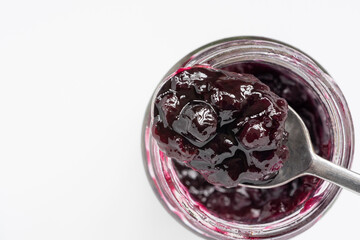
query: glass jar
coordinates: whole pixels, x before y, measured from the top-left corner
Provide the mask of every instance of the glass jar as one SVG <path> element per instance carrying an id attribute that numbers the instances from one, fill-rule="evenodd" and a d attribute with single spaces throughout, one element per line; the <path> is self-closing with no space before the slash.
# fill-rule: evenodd
<path id="1" fill-rule="evenodd" d="M 301 77 L 304 88 L 312 93 L 318 102 L 319 108 L 323 113 L 323 120 L 329 131 L 329 149 L 327 157 L 330 161 L 347 168 L 351 166 L 353 154 L 354 139 L 352 119 L 344 96 L 334 81 L 323 68 L 306 54 L 291 46 L 271 39 L 255 37 L 234 37 L 213 42 L 197 49 L 186 56 L 173 66 L 161 81 L 150 102 L 146 112 L 143 125 L 142 140 L 143 157 L 146 171 L 154 191 L 166 209 L 178 220 L 190 229 L 204 237 L 212 239 L 287 239 L 304 231 L 310 227 L 322 216 L 335 200 L 340 192 L 340 188 L 321 180 L 316 189 L 306 200 L 301 207 L 289 215 L 271 222 L 250 224 L 220 218 L 208 211 L 205 207 L 194 200 L 178 178 L 171 159 L 161 152 L 152 136 L 151 129 L 154 98 L 161 86 L 178 68 L 199 65 L 208 65 L 215 68 L 220 68 L 244 62 L 258 62 L 270 64 L 284 68 Z"/>

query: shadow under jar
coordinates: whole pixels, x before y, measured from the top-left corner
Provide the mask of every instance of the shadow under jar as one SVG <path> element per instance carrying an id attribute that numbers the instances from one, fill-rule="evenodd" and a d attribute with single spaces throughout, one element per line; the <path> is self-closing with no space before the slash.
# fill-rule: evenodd
<path id="1" fill-rule="evenodd" d="M 159 148 L 152 135 L 153 108 L 155 97 L 161 87 L 178 68 L 199 65 L 205 65 L 234 72 L 252 74 L 270 87 L 273 92 L 286 99 L 288 103 L 303 119 L 309 130 L 316 153 L 321 156 L 341 166 L 349 168 L 352 161 L 354 137 L 351 116 L 345 98 L 334 81 L 321 66 L 304 53 L 286 44 L 270 39 L 255 37 L 235 37 L 210 43 L 194 51 L 175 64 L 161 81 L 150 102 L 144 118 L 142 138 L 142 146 L 145 168 L 151 184 L 156 194 L 165 207 L 173 216 L 187 227 L 203 237 L 211 239 L 287 239 L 304 231 L 313 225 L 325 212 L 338 196 L 340 189 L 336 186 L 310 176 L 299 178 L 283 186 L 272 189 L 252 189 L 244 187 L 228 188 L 214 186 L 205 181 L 203 177 L 195 171 L 166 156 Z"/>

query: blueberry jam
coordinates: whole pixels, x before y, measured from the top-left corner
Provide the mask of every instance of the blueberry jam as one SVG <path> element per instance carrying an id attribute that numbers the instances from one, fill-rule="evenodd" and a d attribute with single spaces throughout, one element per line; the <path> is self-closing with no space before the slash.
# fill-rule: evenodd
<path id="1" fill-rule="evenodd" d="M 227 188 L 211 184 L 200 174 L 187 166 L 182 162 L 173 159 L 173 164 L 179 179 L 193 199 L 213 214 L 228 221 L 234 221 L 249 224 L 261 224 L 274 221 L 282 218 L 293 213 L 304 206 L 314 193 L 320 184 L 320 180 L 310 176 L 299 178 L 283 186 L 271 189 L 255 189 L 240 187 Z M 270 87 L 271 90 L 279 96 L 285 98 L 289 105 L 293 107 L 298 114 L 302 117 L 310 133 L 315 152 L 322 157 L 327 158 L 331 157 L 331 139 L 329 129 L 326 125 L 326 115 L 322 108 L 319 100 L 307 87 L 299 76 L 281 67 L 264 63 L 252 62 L 247 62 L 229 66 L 222 68 L 228 71 L 242 73 L 251 74 Z M 192 154 L 193 149 L 187 149 L 188 154 Z M 186 149 L 185 144 L 182 148 Z"/>
<path id="2" fill-rule="evenodd" d="M 270 91 L 269 87 L 250 74 L 242 74 L 199 66 L 179 70 L 162 87 L 158 93 L 155 103 L 154 113 L 153 134 L 160 148 L 167 156 L 175 159 L 198 172 L 211 184 L 226 187 L 235 187 L 240 183 L 245 183 L 269 180 L 276 175 L 288 156 L 288 150 L 285 144 L 287 134 L 284 128 L 288 110 L 286 101 Z"/>

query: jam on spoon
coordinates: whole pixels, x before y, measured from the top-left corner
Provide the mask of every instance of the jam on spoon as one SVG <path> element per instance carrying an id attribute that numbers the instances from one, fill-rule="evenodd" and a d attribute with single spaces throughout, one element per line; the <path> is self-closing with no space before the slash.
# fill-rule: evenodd
<path id="1" fill-rule="evenodd" d="M 287 133 L 285 129 L 285 124 L 288 108 L 287 102 L 271 91 L 269 87 L 252 75 L 248 74 L 242 74 L 200 66 L 179 69 L 161 88 L 156 95 L 154 110 L 153 135 L 162 151 L 168 156 L 198 172 L 211 184 L 226 187 L 234 187 L 242 183 L 253 183 L 266 181 L 274 178 L 288 157 L 288 150 L 286 146 Z"/>

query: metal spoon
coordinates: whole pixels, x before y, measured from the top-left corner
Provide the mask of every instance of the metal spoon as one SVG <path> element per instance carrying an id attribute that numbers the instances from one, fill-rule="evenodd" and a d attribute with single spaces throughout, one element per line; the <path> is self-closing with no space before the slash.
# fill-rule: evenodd
<path id="1" fill-rule="evenodd" d="M 286 130 L 289 134 L 287 145 L 290 153 L 289 158 L 279 172 L 277 176 L 270 181 L 266 182 L 258 182 L 255 184 L 240 184 L 248 187 L 257 188 L 264 188 L 262 189 L 272 188 L 283 185 L 301 176 L 308 175 L 312 175 L 333 183 L 341 187 L 360 193 L 360 175 L 335 164 L 315 154 L 313 148 L 308 130 L 299 115 L 289 106 L 288 116 L 285 127 Z"/>

